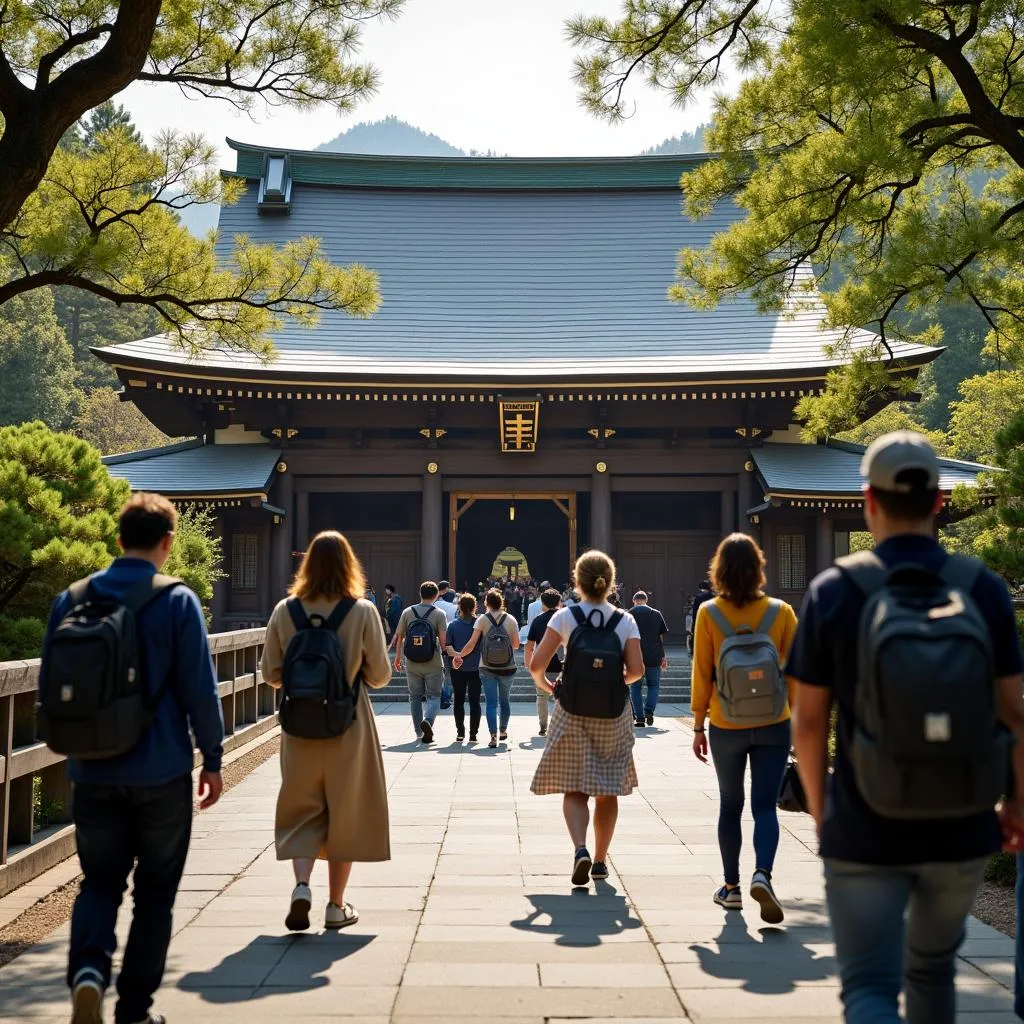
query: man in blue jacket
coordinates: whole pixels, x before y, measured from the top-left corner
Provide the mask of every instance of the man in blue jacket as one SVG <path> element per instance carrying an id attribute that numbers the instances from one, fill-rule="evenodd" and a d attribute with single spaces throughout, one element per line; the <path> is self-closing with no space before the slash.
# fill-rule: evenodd
<path id="1" fill-rule="evenodd" d="M 204 760 L 199 782 L 200 810 L 213 806 L 222 792 L 221 765 L 224 725 L 202 608 L 194 593 L 181 583 L 161 593 L 137 615 L 145 686 L 151 698 L 159 697 L 152 725 L 130 752 L 107 760 L 69 760 L 69 775 L 74 785 L 73 810 L 78 854 L 84 878 L 73 910 L 68 975 L 74 1008 L 72 1024 L 101 1024 L 103 995 L 110 982 L 118 910 L 134 867 L 134 914 L 117 985 L 116 1024 L 163 1024 L 165 1018 L 149 1011 L 162 979 L 172 926 L 172 912 L 189 847 L 193 809 L 192 786 L 193 750 L 190 725 Z M 172 547 L 177 516 L 173 505 L 161 495 L 138 493 L 124 506 L 119 519 L 119 544 L 124 554 L 92 578 L 92 589 L 120 598 L 141 580 L 163 568 Z M 67 591 L 56 599 L 49 622 L 48 638 L 71 608 Z M 39 690 L 46 692 L 46 663 L 44 658 Z"/>

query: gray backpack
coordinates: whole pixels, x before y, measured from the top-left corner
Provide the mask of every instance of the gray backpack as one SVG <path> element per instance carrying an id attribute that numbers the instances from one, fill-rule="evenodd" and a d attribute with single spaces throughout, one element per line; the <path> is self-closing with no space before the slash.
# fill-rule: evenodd
<path id="1" fill-rule="evenodd" d="M 493 615 L 487 612 L 487 617 L 492 626 L 482 638 L 481 667 L 499 675 L 514 674 L 515 670 L 514 653 L 511 640 L 504 626 L 505 619 L 509 616 L 503 613 L 499 619 L 495 619 Z"/>
<path id="2" fill-rule="evenodd" d="M 735 629 L 714 602 L 706 602 L 701 607 L 723 633 L 724 639 L 719 651 L 716 669 L 716 684 L 721 710 L 726 720 L 736 725 L 754 727 L 773 723 L 779 719 L 785 707 L 788 693 L 778 651 L 769 633 L 781 609 L 781 602 L 773 599 L 757 627 L 742 626 Z"/>
<path id="3" fill-rule="evenodd" d="M 987 623 L 970 593 L 983 567 L 974 559 L 952 555 L 938 574 L 912 563 L 889 568 L 871 551 L 840 558 L 836 564 L 867 597 L 859 625 L 857 678 L 851 759 L 856 786 L 869 807 L 883 817 L 905 820 L 954 818 L 992 809 L 1004 793 L 1008 761 L 1006 732 L 999 727 L 992 641 Z"/>

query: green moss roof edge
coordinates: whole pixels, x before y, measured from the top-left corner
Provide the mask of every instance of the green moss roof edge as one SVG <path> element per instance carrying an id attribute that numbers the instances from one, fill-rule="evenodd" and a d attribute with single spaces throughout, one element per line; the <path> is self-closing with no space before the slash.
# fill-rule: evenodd
<path id="1" fill-rule="evenodd" d="M 237 154 L 236 174 L 251 180 L 260 178 L 265 154 L 289 154 L 293 181 L 305 184 L 359 187 L 422 189 L 564 190 L 575 189 L 678 189 L 681 175 L 714 156 L 710 154 L 576 158 L 419 157 L 300 151 L 246 144 L 227 138 L 227 143 Z"/>

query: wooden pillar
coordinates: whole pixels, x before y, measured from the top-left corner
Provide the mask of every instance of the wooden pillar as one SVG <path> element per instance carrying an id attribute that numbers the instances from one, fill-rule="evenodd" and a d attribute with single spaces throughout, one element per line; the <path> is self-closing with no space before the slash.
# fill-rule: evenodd
<path id="1" fill-rule="evenodd" d="M 305 489 L 295 492 L 295 549 L 305 551 L 311 539 L 309 523 L 309 492 Z"/>
<path id="2" fill-rule="evenodd" d="M 816 568 L 819 573 L 824 571 L 832 565 L 835 558 L 835 548 L 834 525 L 832 517 L 828 515 L 826 510 L 820 511 L 816 520 Z"/>
<path id="3" fill-rule="evenodd" d="M 283 597 L 291 582 L 292 572 L 292 536 L 294 528 L 294 499 L 293 476 L 287 471 L 278 475 L 276 493 L 274 503 L 284 509 L 287 514 L 272 527 L 272 545 L 271 574 L 272 582 L 271 607 Z"/>
<path id="4" fill-rule="evenodd" d="M 611 482 L 609 471 L 600 472 L 596 471 L 592 474 L 591 497 L 591 528 L 590 547 L 612 554 L 612 543 Z"/>
<path id="5" fill-rule="evenodd" d="M 423 476 L 422 499 L 422 526 L 421 557 L 423 580 L 437 581 L 442 578 L 443 571 L 442 560 L 444 526 L 442 512 L 442 478 L 439 471 L 434 473 L 426 472 Z"/>
<path id="6" fill-rule="evenodd" d="M 723 537 L 737 531 L 737 495 L 735 491 L 725 490 L 721 494 L 721 533 Z"/>
<path id="7" fill-rule="evenodd" d="M 754 490 L 755 482 L 753 471 L 749 471 L 744 468 L 737 476 L 738 491 L 737 495 L 738 503 L 737 515 L 739 531 L 753 535 L 754 531 L 752 525 L 748 520 L 746 513 L 748 509 L 760 503 L 759 498 L 755 496 Z"/>

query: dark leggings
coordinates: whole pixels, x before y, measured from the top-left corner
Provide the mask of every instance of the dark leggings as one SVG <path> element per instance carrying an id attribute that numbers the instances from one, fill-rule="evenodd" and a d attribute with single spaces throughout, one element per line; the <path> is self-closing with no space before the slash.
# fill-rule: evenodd
<path id="1" fill-rule="evenodd" d="M 458 733 L 465 733 L 465 712 L 464 705 L 468 690 L 470 705 L 470 736 L 477 736 L 481 718 L 481 679 L 477 670 L 471 671 L 452 669 L 451 676 L 454 693 L 453 710 Z"/>
<path id="2" fill-rule="evenodd" d="M 718 825 L 718 838 L 723 865 L 725 882 L 729 885 L 739 885 L 739 862 L 742 843 L 741 818 L 745 800 L 744 781 L 748 758 L 751 771 L 751 799 L 754 827 L 755 868 L 772 871 L 779 840 L 779 825 L 776 805 L 791 746 L 791 729 L 789 720 L 771 725 L 747 729 L 726 729 L 710 726 L 709 741 L 720 790 L 720 809 Z"/>

